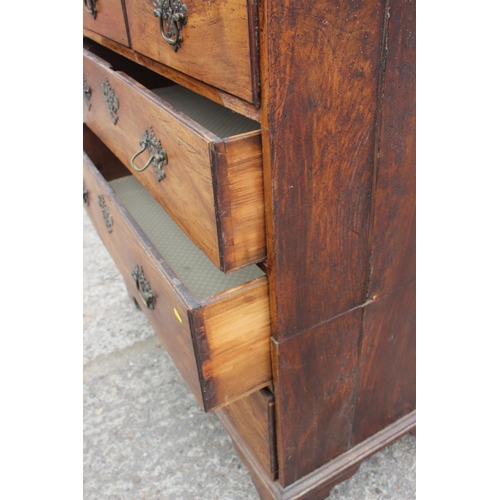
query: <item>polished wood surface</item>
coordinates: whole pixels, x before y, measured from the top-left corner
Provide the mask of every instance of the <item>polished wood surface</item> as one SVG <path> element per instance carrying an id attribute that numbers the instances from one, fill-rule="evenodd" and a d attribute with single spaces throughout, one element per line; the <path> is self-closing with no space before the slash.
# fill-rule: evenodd
<path id="1" fill-rule="evenodd" d="M 201 406 L 208 412 L 249 394 L 269 384 L 271 380 L 270 352 L 269 340 L 270 327 L 267 278 L 263 277 L 201 301 L 195 300 L 118 199 L 113 191 L 93 164 L 91 159 L 84 152 L 84 181 L 89 194 L 89 204 L 86 208 L 97 231 L 123 276 L 130 294 L 134 297 L 161 340 Z M 141 265 L 156 297 L 154 311 L 143 306 L 131 273 L 136 265 Z M 97 199 L 99 195 L 103 196 L 113 221 L 111 233 L 107 231 Z"/>
<path id="2" fill-rule="evenodd" d="M 198 164 L 192 172 L 190 199 L 206 198 L 199 216 L 213 238 L 206 250 L 224 271 L 231 271 L 241 259 L 268 258 L 259 264 L 270 278 L 253 281 L 248 305 L 237 289 L 223 294 L 213 302 L 202 301 L 191 313 L 191 327 L 206 409 L 227 403 L 224 392 L 234 393 L 230 373 L 250 378 L 254 399 L 258 385 L 249 369 L 240 370 L 238 345 L 251 357 L 252 347 L 237 340 L 244 323 L 236 311 L 245 310 L 252 323 L 272 331 L 269 365 L 262 364 L 262 383 L 272 388 L 275 400 L 277 481 L 272 481 L 262 444 L 254 443 L 247 428 L 255 424 L 244 409 L 232 420 L 225 409 L 218 414 L 252 475 L 262 499 L 319 500 L 326 497 L 333 486 L 353 474 L 365 458 L 415 428 L 415 2 L 319 0 L 305 7 L 289 0 L 264 0 L 245 6 L 246 24 L 260 29 L 247 33 L 249 69 L 233 79 L 234 64 L 213 69 L 208 40 L 199 51 L 199 68 L 192 64 L 187 43 L 177 53 L 151 40 L 154 27 L 137 43 L 149 46 L 131 49 L 89 32 L 92 39 L 213 100 L 260 121 L 263 132 L 223 140 L 192 127 L 201 144 L 188 150 Z M 126 84 L 161 109 L 162 103 L 124 75 L 114 72 L 116 85 Z M 256 331 L 251 334 L 258 358 L 270 337 Z M 243 200 L 255 198 L 263 183 L 264 212 Z M 256 244 L 254 228 L 265 219 L 265 242 Z M 266 300 L 269 296 L 268 313 L 247 309 Z M 225 83 L 240 88 L 239 93 L 220 84 L 223 75 Z M 260 57 L 260 76 L 251 62 Z M 245 406 L 241 386 L 237 408 Z M 104 138 L 106 132 L 96 124 L 97 133 Z M 222 307 L 225 301 L 235 303 L 229 310 Z M 209 160 L 198 161 L 209 148 Z M 136 121 L 141 113 L 138 106 L 134 111 Z M 263 175 L 258 165 L 262 153 Z M 146 114 L 156 116 L 153 107 Z M 154 192 L 156 183 L 146 186 Z M 264 375 L 270 365 L 273 374 Z"/>
<path id="3" fill-rule="evenodd" d="M 373 229 L 371 256 L 370 260 L 371 270 L 367 298 L 379 297 L 415 280 L 416 274 L 416 78 L 416 14 L 414 2 L 404 2 L 400 4 L 391 6 L 387 37 L 387 49 L 381 105 L 379 160 L 374 186 Z"/>
<path id="4" fill-rule="evenodd" d="M 370 273 L 367 289 L 367 298 L 374 301 L 364 308 L 361 345 L 358 388 L 353 424 L 353 444 L 358 444 L 416 407 L 416 318 L 415 314 L 416 294 L 415 282 L 416 270 L 416 199 L 416 174 L 415 170 L 416 154 L 416 61 L 415 38 L 416 18 L 415 3 L 403 2 L 391 6 L 387 34 L 383 91 L 380 98 L 379 159 L 374 180 L 373 223 L 370 258 Z"/>
<path id="5" fill-rule="evenodd" d="M 255 106 L 235 96 L 214 87 L 158 62 L 135 51 L 91 31 L 84 29 L 84 36 L 96 42 L 101 46 L 106 47 L 123 56 L 181 85 L 192 90 L 205 97 L 255 121 L 260 122 L 260 110 Z"/>
<path id="6" fill-rule="evenodd" d="M 363 330 L 358 371 L 357 391 L 352 430 L 352 445 L 357 444 L 413 410 L 416 406 L 416 318 L 415 313 L 416 291 L 415 283 L 411 283 L 367 305 L 364 309 L 363 322 L 362 326 Z"/>
<path id="7" fill-rule="evenodd" d="M 411 372 L 414 302 L 408 294 L 402 303 L 395 289 L 414 277 L 413 213 L 414 121 L 412 88 L 414 79 L 414 2 L 393 3 L 383 0 L 369 0 L 361 4 L 354 2 L 328 2 L 320 0 L 304 11 L 289 0 L 266 1 L 261 6 L 262 127 L 267 245 L 273 339 L 273 374 L 276 402 L 279 481 L 285 489 L 319 467 L 349 453 L 353 445 L 415 408 Z M 358 396 L 363 383 L 373 378 L 376 394 Z M 371 401 L 380 405 L 369 426 L 365 423 Z M 394 290 L 387 302 L 376 304 L 380 298 Z M 359 412 L 359 430 L 355 425 L 355 411 Z M 387 340 L 399 329 L 394 344 Z M 398 361 L 390 366 L 393 355 Z M 388 366 L 377 371 L 381 363 Z"/>
<path id="8" fill-rule="evenodd" d="M 265 253 L 262 163 L 260 133 L 247 133 L 223 140 L 178 111 L 147 89 L 126 75 L 112 70 L 107 62 L 85 50 L 84 55 L 84 75 L 92 90 L 91 109 L 83 105 L 84 121 L 128 168 L 148 190 L 198 247 L 202 249 L 213 262 L 225 272 L 229 272 L 264 259 Z M 130 165 L 130 159 L 141 147 L 139 143 L 145 130 L 152 127 L 168 157 L 168 164 L 164 168 L 166 178 L 159 183 L 152 167 L 138 174 Z M 113 125 L 100 86 L 107 78 L 115 92 L 120 104 L 117 124 Z M 135 161 L 145 162 L 146 153 Z M 214 199 L 214 188 L 218 195 Z"/>
<path id="9" fill-rule="evenodd" d="M 274 398 L 272 394 L 268 389 L 264 389 L 232 403 L 221 410 L 230 421 L 241 437 L 247 444 L 250 451 L 271 479 L 276 479 L 277 473 L 277 467 L 274 418 Z"/>
<path id="10" fill-rule="evenodd" d="M 370 222 L 372 177 L 375 157 L 375 127 L 381 55 L 381 38 L 384 22 L 384 2 L 371 0 L 356 8 L 352 2 L 317 1 L 308 9 L 299 8 L 290 0 L 277 2 L 266 1 L 263 60 L 264 74 L 262 88 L 263 107 L 262 126 L 263 141 L 269 276 L 271 281 L 271 308 L 274 336 L 280 341 L 302 332 L 363 302 L 367 275 L 366 263 Z M 307 48 L 296 42 L 297 37 L 308 37 Z"/>
<path id="11" fill-rule="evenodd" d="M 274 390 L 277 404 L 277 431 L 279 479 L 283 486 L 287 486 L 337 456 L 349 450 L 351 442 L 351 431 L 358 363 L 358 347 L 362 310 L 359 308 L 342 315 L 301 335 L 296 336 L 284 342 L 273 341 L 272 345 Z"/>
<path id="12" fill-rule="evenodd" d="M 84 104 L 84 121 L 89 127 L 113 152 L 121 161 L 151 193 L 169 214 L 205 253 L 216 263 L 219 259 L 217 229 L 214 210 L 214 202 L 208 146 L 215 138 L 185 126 L 183 120 L 179 120 L 174 111 L 150 92 L 125 75 L 113 72 L 104 61 L 86 52 L 84 59 L 84 74 L 93 92 L 92 98 L 93 104 L 89 112 Z M 152 167 L 141 173 L 136 172 L 130 165 L 130 159 L 141 147 L 139 143 L 143 135 L 152 126 L 156 137 L 160 140 L 168 156 L 168 164 L 164 169 L 167 177 L 159 183 Z M 100 91 L 100 85 L 107 78 L 114 89 L 120 103 L 117 122 L 114 126 L 109 115 L 106 103 Z M 142 157 L 136 161 L 146 161 Z"/>
<path id="13" fill-rule="evenodd" d="M 323 500 L 327 498 L 335 485 L 344 481 L 353 475 L 357 470 L 362 461 L 415 429 L 416 421 L 416 414 L 414 410 L 402 418 L 394 422 L 378 433 L 371 436 L 360 444 L 297 481 L 293 484 L 284 488 L 278 481 L 272 481 L 267 472 L 256 458 L 247 441 L 228 417 L 224 411 L 216 413 L 219 419 L 231 438 L 238 454 L 250 472 L 255 485 L 262 500 Z"/>
<path id="14" fill-rule="evenodd" d="M 121 0 L 96 0 L 97 14 L 95 18 L 85 10 L 85 1 L 83 4 L 83 28 L 91 31 L 124 45 L 129 46 L 129 40 L 126 22 L 126 15 L 124 11 L 124 6 Z"/>
<path id="15" fill-rule="evenodd" d="M 126 0 L 131 46 L 134 50 L 148 57 L 250 102 L 256 102 L 256 91 L 254 87 L 252 74 L 256 65 L 252 58 L 249 33 L 255 29 L 253 25 L 254 19 L 249 17 L 247 0 L 225 0 L 218 2 L 207 0 L 198 0 L 194 2 L 185 2 L 188 9 L 188 21 L 181 31 L 183 39 L 181 46 L 176 52 L 162 39 L 159 28 L 159 20 L 153 14 L 153 4 L 147 0 Z"/>

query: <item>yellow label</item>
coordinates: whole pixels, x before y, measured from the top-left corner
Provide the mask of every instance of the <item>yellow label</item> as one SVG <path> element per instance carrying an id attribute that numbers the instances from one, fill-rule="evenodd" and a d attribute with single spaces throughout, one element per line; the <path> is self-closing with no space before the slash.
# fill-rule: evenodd
<path id="1" fill-rule="evenodd" d="M 176 309 L 177 308 L 174 308 L 174 312 L 176 316 L 180 323 L 182 323 L 182 319 L 180 315 Z"/>

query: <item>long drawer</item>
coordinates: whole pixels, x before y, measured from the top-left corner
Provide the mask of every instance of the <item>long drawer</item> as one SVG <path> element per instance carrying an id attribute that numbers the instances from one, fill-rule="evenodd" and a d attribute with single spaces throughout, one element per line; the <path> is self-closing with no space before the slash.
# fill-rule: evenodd
<path id="1" fill-rule="evenodd" d="M 197 246 L 225 273 L 265 259 L 264 203 L 261 140 L 259 124 L 156 75 L 151 82 L 146 78 L 147 70 L 140 68 L 135 78 L 143 78 L 145 85 L 165 85 L 152 91 L 122 72 L 113 70 L 108 62 L 84 50 L 84 74 L 86 90 L 83 108 L 84 121 L 102 140 L 150 192 Z M 119 67 L 126 64 L 129 72 L 134 70 L 133 63 L 117 58 L 112 62 Z"/>
<path id="2" fill-rule="evenodd" d="M 268 385 L 272 378 L 270 360 L 270 320 L 267 278 L 256 265 L 228 275 L 216 269 L 203 253 L 195 247 L 174 222 L 141 185 L 102 144 L 94 134 L 87 129 L 84 135 L 84 164 L 84 204 L 97 231 L 123 276 L 129 291 L 133 295 L 164 345 L 193 393 L 205 411 L 213 410 Z"/>
<path id="3" fill-rule="evenodd" d="M 274 397 L 270 390 L 265 388 L 230 404 L 218 411 L 217 415 L 224 425 L 232 428 L 230 435 L 233 441 L 241 441 L 241 443 L 235 442 L 236 448 L 240 447 L 242 443 L 259 463 L 267 474 L 273 479 L 277 479 L 278 470 L 277 459 L 275 421 L 275 406 Z"/>
<path id="4" fill-rule="evenodd" d="M 138 52 L 206 83 L 251 102 L 257 103 L 258 98 L 257 17 L 257 2 L 253 0 L 226 0 L 222 1 L 198 0 L 126 0 L 129 28 L 132 48 Z M 173 16 L 177 16 L 177 22 L 172 22 Z"/>
<path id="5" fill-rule="evenodd" d="M 84 0 L 83 5 L 83 27 L 124 45 L 129 46 L 129 42 L 124 11 L 124 5 L 121 0 Z"/>

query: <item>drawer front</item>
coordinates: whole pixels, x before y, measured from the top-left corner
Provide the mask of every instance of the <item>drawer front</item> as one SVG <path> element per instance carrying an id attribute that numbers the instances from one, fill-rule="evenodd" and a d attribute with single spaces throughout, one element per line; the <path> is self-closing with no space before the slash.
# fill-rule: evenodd
<path id="1" fill-rule="evenodd" d="M 274 397 L 270 390 L 266 388 L 230 404 L 218 412 L 218 416 L 225 418 L 230 421 L 232 426 L 254 457 L 273 480 L 277 478 L 278 469 L 277 464 L 275 421 L 275 408 Z M 230 432 L 231 437 L 235 438 L 235 432 Z"/>
<path id="2" fill-rule="evenodd" d="M 196 245 L 223 271 L 228 272 L 265 259 L 265 240 L 262 159 L 260 131 L 253 132 L 222 140 L 173 108 L 150 91 L 122 73 L 114 72 L 107 63 L 86 51 L 84 57 L 84 76 L 90 92 L 83 107 L 84 121 L 143 184 Z M 131 160 L 142 148 L 144 135 L 152 133 L 160 145 L 165 161 L 161 172 L 150 167 L 139 173 L 131 166 Z M 150 152 L 146 151 L 134 158 L 134 164 L 141 169 L 146 164 Z"/>
<path id="3" fill-rule="evenodd" d="M 83 171 L 84 192 L 87 191 L 86 200 L 84 194 L 84 205 L 95 228 L 125 280 L 127 287 L 133 294 L 148 320 L 155 330 L 161 329 L 170 332 L 161 338 L 190 389 L 198 399 L 202 399 L 196 366 L 196 360 L 191 336 L 188 312 L 189 305 L 183 302 L 173 288 L 168 286 L 166 278 L 149 252 L 147 242 L 137 233 L 133 220 L 126 215 L 117 202 L 114 192 L 99 174 L 90 159 L 84 154 Z M 154 311 L 145 307 L 137 290 L 135 280 L 132 275 L 136 266 L 141 266 L 146 280 L 148 281 L 155 296 Z M 182 321 L 177 318 L 178 313 Z"/>
<path id="4" fill-rule="evenodd" d="M 124 45 L 129 46 L 127 30 L 124 13 L 124 6 L 121 0 L 84 0 L 83 5 L 83 28 L 93 31 Z"/>
<path id="5" fill-rule="evenodd" d="M 208 412 L 268 385 L 271 377 L 269 337 L 270 339 L 270 323 L 267 278 L 260 278 L 202 301 L 197 301 L 177 277 L 118 199 L 109 185 L 96 168 L 88 156 L 84 152 L 84 204 L 97 231 L 123 276 L 129 291 L 135 298 L 202 407 Z"/>
<path id="6" fill-rule="evenodd" d="M 251 0 L 228 0 L 217 2 L 206 0 L 181 0 L 177 2 L 169 0 L 126 0 L 131 43 L 132 48 L 136 51 L 204 82 L 251 102 L 256 102 L 257 78 L 255 20 L 255 2 Z M 173 46 L 163 39 L 159 15 L 163 4 L 164 34 L 168 31 L 169 17 L 165 12 L 170 4 L 175 4 L 173 12 L 183 15 L 187 21 L 173 25 L 183 40 Z"/>

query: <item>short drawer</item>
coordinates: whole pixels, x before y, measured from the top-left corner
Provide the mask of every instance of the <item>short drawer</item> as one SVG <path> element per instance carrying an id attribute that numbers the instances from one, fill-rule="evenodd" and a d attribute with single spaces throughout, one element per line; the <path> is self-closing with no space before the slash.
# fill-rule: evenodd
<path id="1" fill-rule="evenodd" d="M 222 2 L 207 0 L 126 0 L 131 45 L 134 50 L 157 61 L 229 93 L 256 104 L 258 99 L 257 18 L 257 2 L 253 0 L 226 0 Z M 179 20 L 171 23 L 171 18 L 176 15 Z M 166 36 L 170 30 L 171 36 Z"/>
<path id="2" fill-rule="evenodd" d="M 237 449 L 242 446 L 246 447 L 267 474 L 273 479 L 277 479 L 278 472 L 276 443 L 275 420 L 275 406 L 274 397 L 271 391 L 267 388 L 257 391 L 226 406 L 216 413 L 223 425 L 231 427 L 230 436 L 235 441 L 241 441 L 236 443 Z"/>
<path id="3" fill-rule="evenodd" d="M 84 102 L 84 121 L 102 140 L 150 192 L 197 246 L 203 250 L 216 266 L 226 273 L 263 260 L 266 254 L 265 245 L 263 177 L 260 125 L 180 86 L 116 56 L 113 64 L 130 72 L 136 69 L 135 80 L 120 71 L 114 71 L 106 61 L 84 50 L 84 76 L 88 86 Z M 159 86 L 152 91 L 136 81 L 137 78 L 150 87 Z"/>
<path id="4" fill-rule="evenodd" d="M 124 11 L 124 5 L 121 0 L 83 0 L 83 27 L 124 45 L 129 46 L 129 42 Z"/>
<path id="5" fill-rule="evenodd" d="M 130 293 L 134 296 L 205 412 L 213 410 L 268 385 L 271 379 L 270 352 L 270 320 L 267 278 L 256 265 L 228 275 L 215 268 L 205 255 L 191 242 L 141 184 L 104 147 L 92 132 L 87 129 L 84 135 L 84 204 L 97 231 L 123 276 Z"/>

